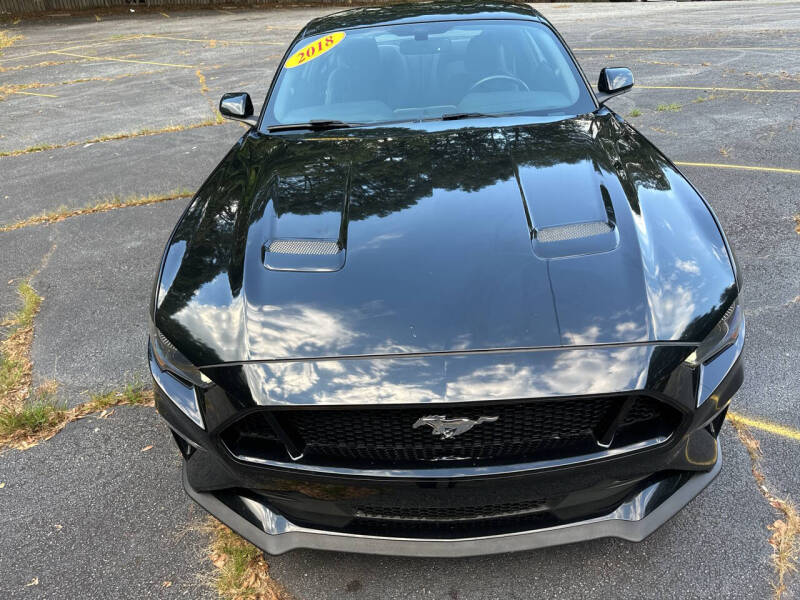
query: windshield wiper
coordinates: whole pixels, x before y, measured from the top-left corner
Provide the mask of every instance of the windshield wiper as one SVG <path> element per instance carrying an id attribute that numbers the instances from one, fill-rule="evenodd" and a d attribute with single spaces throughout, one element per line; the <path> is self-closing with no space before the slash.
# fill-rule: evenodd
<path id="1" fill-rule="evenodd" d="M 445 121 L 450 120 L 455 120 L 471 118 L 496 117 L 496 115 L 489 114 L 476 112 L 465 112 L 461 113 L 449 113 L 441 115 L 441 120 Z"/>
<path id="2" fill-rule="evenodd" d="M 330 129 L 347 128 L 354 127 L 359 124 L 351 123 L 338 120 L 318 120 L 312 119 L 307 122 L 291 124 L 283 124 L 268 126 L 268 131 L 282 131 L 301 130 L 305 129 L 315 131 L 321 131 Z"/>

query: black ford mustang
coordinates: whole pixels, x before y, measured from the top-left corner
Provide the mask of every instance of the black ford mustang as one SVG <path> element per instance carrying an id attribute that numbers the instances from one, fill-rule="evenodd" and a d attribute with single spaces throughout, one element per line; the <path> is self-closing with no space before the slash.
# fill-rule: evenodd
<path id="1" fill-rule="evenodd" d="M 203 507 L 269 553 L 304 547 L 390 554 L 458 556 L 510 551 L 607 536 L 640 541 L 694 497 L 721 469 L 718 435 L 729 401 L 742 382 L 743 313 L 738 303 L 739 275 L 731 250 L 710 208 L 672 163 L 602 102 L 630 88 L 634 80 L 626 68 L 604 68 L 594 93 L 557 31 L 525 4 L 443 2 L 346 11 L 311 21 L 298 35 L 280 65 L 258 119 L 245 93 L 225 94 L 219 106 L 224 115 L 253 123 L 194 197 L 169 239 L 154 289 L 149 354 L 160 410 L 184 456 L 184 488 Z"/>

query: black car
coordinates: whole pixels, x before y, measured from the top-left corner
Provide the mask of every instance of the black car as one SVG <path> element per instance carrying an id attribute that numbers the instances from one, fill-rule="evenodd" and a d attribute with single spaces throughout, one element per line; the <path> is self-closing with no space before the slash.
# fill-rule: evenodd
<path id="1" fill-rule="evenodd" d="M 546 19 L 525 4 L 441 2 L 348 10 L 311 21 L 291 43 L 256 120 L 248 94 L 225 94 L 219 106 L 224 115 L 253 123 L 196 194 L 169 238 L 154 289 L 149 354 L 160 414 L 167 420 L 183 457 L 184 489 L 204 508 L 270 554 L 301 547 L 383 554 L 465 556 L 520 550 L 607 536 L 641 541 L 710 483 L 721 467 L 718 437 L 731 398 L 743 381 L 744 317 L 737 299 L 741 285 L 734 256 L 711 209 L 676 167 L 642 135 L 602 103 L 634 85 L 628 68 L 604 68 L 595 93 L 562 39 Z"/>

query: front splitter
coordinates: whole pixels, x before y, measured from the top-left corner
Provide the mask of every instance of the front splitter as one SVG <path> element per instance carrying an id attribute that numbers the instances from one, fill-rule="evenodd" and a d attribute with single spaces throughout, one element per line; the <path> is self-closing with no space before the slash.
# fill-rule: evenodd
<path id="1" fill-rule="evenodd" d="M 184 467 L 183 484 L 188 495 L 211 514 L 242 536 L 269 554 L 281 554 L 294 549 L 305 548 L 370 554 L 427 557 L 458 557 L 477 556 L 529 550 L 607 537 L 615 537 L 636 542 L 643 540 L 679 511 L 705 488 L 719 473 L 722 463 L 719 441 L 717 441 L 717 460 L 712 470 L 695 474 L 671 495 L 645 516 L 639 519 L 631 519 L 630 515 L 637 514 L 656 490 L 658 483 L 649 486 L 607 515 L 590 519 L 541 529 L 481 537 L 449 539 L 403 538 L 362 535 L 314 529 L 296 525 L 263 504 L 247 499 L 248 506 L 261 519 L 262 527 L 258 527 L 232 509 L 211 493 L 199 492 L 191 487 Z"/>

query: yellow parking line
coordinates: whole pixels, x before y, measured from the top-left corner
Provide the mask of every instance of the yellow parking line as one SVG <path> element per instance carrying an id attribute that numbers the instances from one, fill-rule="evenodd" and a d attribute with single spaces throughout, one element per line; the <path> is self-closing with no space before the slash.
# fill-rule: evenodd
<path id="1" fill-rule="evenodd" d="M 732 421 L 741 423 L 750 427 L 793 440 L 800 441 L 800 430 L 761 419 L 756 419 L 744 416 L 737 413 L 728 412 L 727 418 Z"/>
<path id="2" fill-rule="evenodd" d="M 60 40 L 43 42 L 21 43 L 14 44 L 15 49 L 16 48 L 53 45 L 74 44 L 80 43 L 85 45 L 88 44 L 125 41 L 129 39 L 135 39 L 141 36 L 141 34 L 130 34 L 128 35 L 118 35 L 91 39 L 73 40 Z"/>
<path id="3" fill-rule="evenodd" d="M 714 87 L 712 86 L 707 87 L 701 86 L 659 86 L 639 85 L 632 88 L 649 89 L 691 90 L 714 91 L 747 92 L 768 93 L 800 93 L 800 89 L 765 89 L 743 88 Z"/>
<path id="4" fill-rule="evenodd" d="M 38 93 L 19 91 L 15 91 L 11 93 L 18 94 L 47 97 L 55 98 L 59 97 L 57 95 Z"/>
<path id="5" fill-rule="evenodd" d="M 586 47 L 584 48 L 573 48 L 573 51 L 584 51 L 588 52 L 595 51 L 617 51 L 621 52 L 626 51 L 728 51 L 800 51 L 800 47 L 671 47 L 667 48 L 663 47 Z"/>
<path id="6" fill-rule="evenodd" d="M 141 34 L 131 34 L 130 36 L 126 36 L 115 38 L 107 39 L 90 43 L 59 48 L 58 50 L 51 51 L 45 50 L 23 55 L 16 56 L 0 59 L 0 62 L 5 62 L 27 58 L 46 55 L 55 52 L 63 52 L 68 50 L 72 50 L 84 48 L 95 47 L 108 44 L 136 40 L 142 38 Z M 65 43 L 73 43 L 71 42 L 62 42 Z"/>
<path id="7" fill-rule="evenodd" d="M 675 164 L 679 166 L 686 166 L 715 168 L 732 169 L 758 171 L 783 173 L 794 174 L 800 174 L 800 169 L 796 169 L 772 167 L 726 164 L 689 162 L 675 161 Z"/>
<path id="8" fill-rule="evenodd" d="M 209 43 L 214 42 L 218 44 L 267 45 L 272 45 L 285 46 L 286 44 L 282 42 L 272 42 L 248 40 L 232 40 L 214 39 L 192 38 L 188 38 L 151 34 L 145 34 L 143 37 L 147 38 L 180 41 L 204 43 Z"/>
<path id="9" fill-rule="evenodd" d="M 111 61 L 162 66 L 170 67 L 195 69 L 197 67 L 190 65 L 166 63 L 119 58 L 104 56 L 95 56 L 83 55 L 59 51 L 51 51 L 47 54 L 53 54 L 69 56 L 92 60 L 105 61 Z"/>

